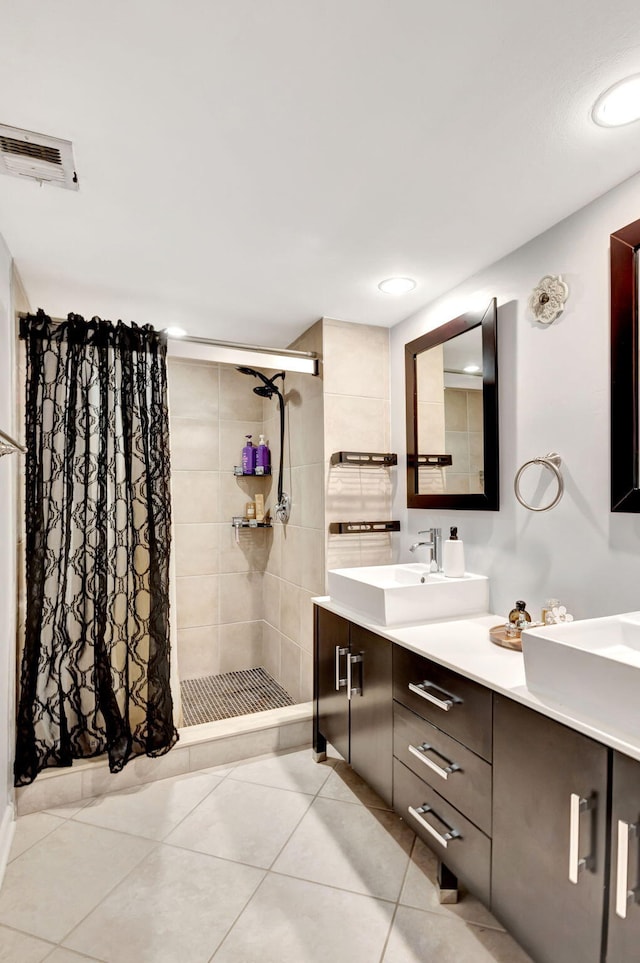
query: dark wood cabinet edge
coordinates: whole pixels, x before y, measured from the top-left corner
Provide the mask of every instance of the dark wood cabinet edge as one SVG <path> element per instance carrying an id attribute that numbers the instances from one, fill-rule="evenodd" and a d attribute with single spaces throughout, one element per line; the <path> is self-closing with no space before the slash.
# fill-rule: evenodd
<path id="1" fill-rule="evenodd" d="M 636 253 L 640 247 L 640 219 L 610 235 L 611 318 L 610 323 L 611 361 L 611 449 L 610 453 L 611 475 L 611 512 L 640 513 L 640 492 L 638 474 L 639 449 L 638 428 L 639 424 L 638 401 L 638 304 Z"/>

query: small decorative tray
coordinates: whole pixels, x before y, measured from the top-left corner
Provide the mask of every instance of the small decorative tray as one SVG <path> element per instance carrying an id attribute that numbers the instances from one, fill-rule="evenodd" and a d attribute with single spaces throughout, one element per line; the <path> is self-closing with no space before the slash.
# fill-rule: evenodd
<path id="1" fill-rule="evenodd" d="M 489 629 L 489 635 L 492 642 L 497 645 L 513 650 L 522 651 L 522 644 L 520 632 L 518 630 L 517 635 L 507 636 L 505 624 L 500 624 Z"/>

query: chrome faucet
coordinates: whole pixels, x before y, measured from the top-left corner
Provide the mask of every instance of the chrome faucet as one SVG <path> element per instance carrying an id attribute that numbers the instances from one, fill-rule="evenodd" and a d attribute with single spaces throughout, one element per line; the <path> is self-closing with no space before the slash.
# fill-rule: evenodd
<path id="1" fill-rule="evenodd" d="M 413 553 L 419 547 L 427 547 L 430 549 L 431 561 L 435 563 L 438 571 L 442 571 L 442 553 L 441 549 L 442 545 L 441 528 L 431 528 L 431 529 L 419 531 L 418 534 L 421 535 L 425 534 L 430 536 L 430 541 L 419 541 L 412 544 L 409 550 Z"/>

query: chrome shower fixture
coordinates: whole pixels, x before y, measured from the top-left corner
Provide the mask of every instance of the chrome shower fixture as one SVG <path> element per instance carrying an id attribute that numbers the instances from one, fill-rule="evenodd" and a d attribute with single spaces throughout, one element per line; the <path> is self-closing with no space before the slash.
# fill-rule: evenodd
<path id="1" fill-rule="evenodd" d="M 277 373 L 270 379 L 260 371 L 249 367 L 236 367 L 240 373 L 258 378 L 263 383 L 253 388 L 254 393 L 261 397 L 271 399 L 275 393 L 278 399 L 280 415 L 280 450 L 277 501 L 274 511 L 276 518 L 283 524 L 289 522 L 291 497 L 282 490 L 284 441 L 285 413 L 285 402 L 283 394 L 275 383 L 276 379 L 281 378 L 284 387 L 285 372 L 283 371 Z"/>

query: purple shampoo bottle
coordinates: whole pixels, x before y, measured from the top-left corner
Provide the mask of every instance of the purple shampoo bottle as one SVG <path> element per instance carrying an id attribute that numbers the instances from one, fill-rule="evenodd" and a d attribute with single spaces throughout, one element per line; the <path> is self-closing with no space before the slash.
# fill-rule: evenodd
<path id="1" fill-rule="evenodd" d="M 252 435 L 245 435 L 247 439 L 247 443 L 242 450 L 242 469 L 243 475 L 251 475 L 255 474 L 256 462 L 256 448 L 251 442 Z"/>

